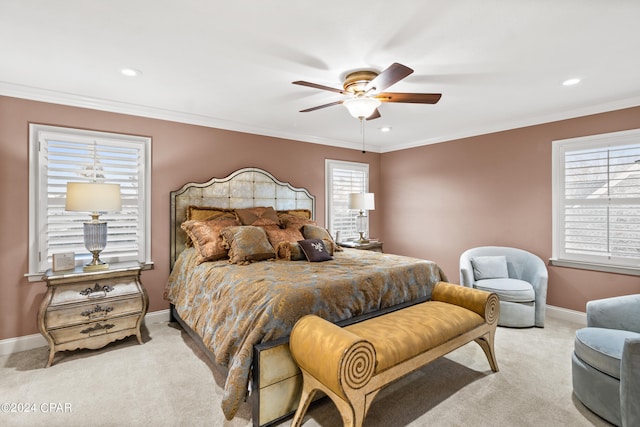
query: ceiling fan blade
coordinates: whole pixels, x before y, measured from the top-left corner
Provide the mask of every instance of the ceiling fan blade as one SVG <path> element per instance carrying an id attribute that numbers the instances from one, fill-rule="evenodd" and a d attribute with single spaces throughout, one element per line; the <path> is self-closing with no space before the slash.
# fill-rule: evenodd
<path id="1" fill-rule="evenodd" d="M 378 109 L 377 109 L 365 120 L 373 120 L 381 117 L 381 115 Z"/>
<path id="2" fill-rule="evenodd" d="M 394 93 L 386 92 L 373 96 L 382 102 L 412 103 L 429 104 L 434 104 L 438 102 L 443 94 L 439 94 L 433 93 L 434 94 L 424 93 Z"/>
<path id="3" fill-rule="evenodd" d="M 344 102 L 341 100 L 339 101 L 337 101 L 330 103 L 314 107 L 308 108 L 309 109 L 300 110 L 300 112 L 309 112 L 321 109 L 332 106 L 341 104 Z"/>
<path id="4" fill-rule="evenodd" d="M 317 84 L 304 81 L 295 81 L 291 83 L 299 85 L 318 89 L 325 90 L 342 94 L 346 93 L 344 91 L 344 90 L 339 89 Z"/>
<path id="5" fill-rule="evenodd" d="M 393 63 L 365 86 L 364 90 L 366 92 L 371 90 L 382 91 L 413 73 L 413 69 L 410 68 L 398 63 Z"/>

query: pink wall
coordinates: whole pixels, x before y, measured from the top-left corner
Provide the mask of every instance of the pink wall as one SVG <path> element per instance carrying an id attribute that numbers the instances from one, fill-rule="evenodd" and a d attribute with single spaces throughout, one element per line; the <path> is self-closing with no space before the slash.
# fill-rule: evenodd
<path id="1" fill-rule="evenodd" d="M 386 251 L 432 259 L 441 265 L 451 281 L 458 282 L 458 257 L 468 247 L 489 244 L 517 246 L 530 250 L 547 260 L 551 255 L 551 140 L 640 127 L 640 107 L 636 108 L 383 154 L 368 153 L 320 145 L 72 107 L 63 106 L 0 96 L 0 272 L 0 339 L 38 333 L 35 316 L 46 286 L 41 282 L 29 283 L 23 275 L 27 272 L 28 240 L 28 122 L 152 136 L 152 255 L 156 269 L 143 273 L 143 282 L 150 295 L 150 311 L 164 310 L 168 306 L 161 296 L 168 275 L 169 215 L 169 193 L 188 181 L 203 181 L 215 176 L 222 177 L 239 168 L 252 166 L 264 168 L 283 181 L 308 188 L 316 197 L 318 222 L 324 224 L 324 162 L 326 158 L 370 163 L 371 189 L 376 195 L 376 210 L 371 212 L 371 234 L 384 239 Z M 639 277 L 550 267 L 549 304 L 582 311 L 587 300 L 611 295 L 640 293 Z"/>
<path id="2" fill-rule="evenodd" d="M 149 293 L 151 312 L 169 307 L 162 297 L 163 289 L 169 273 L 169 192 L 179 188 L 187 181 L 204 181 L 214 177 L 223 177 L 241 167 L 258 167 L 266 169 L 279 179 L 295 186 L 305 187 L 316 196 L 317 221 L 324 225 L 324 163 L 326 158 L 370 163 L 371 191 L 379 193 L 379 170 L 380 154 L 372 153 L 363 154 L 359 151 L 241 133 L 164 121 L 31 101 L 0 96 L 0 237 L 0 293 L 0 339 L 4 339 L 37 333 L 37 310 L 45 290 L 44 282 L 29 282 L 24 276 L 28 268 L 28 122 L 90 129 L 94 130 L 152 136 L 152 257 L 155 264 L 155 270 L 143 272 L 142 280 Z M 370 213 L 372 234 L 380 235 L 380 216 L 374 211 Z"/>
<path id="3" fill-rule="evenodd" d="M 458 261 L 461 253 L 471 247 L 489 245 L 513 246 L 531 251 L 546 261 L 552 256 L 552 140 L 640 128 L 640 107 L 485 135 L 383 154 L 381 162 L 382 189 L 384 204 L 380 204 L 386 251 L 435 260 L 443 268 L 450 281 L 459 283 Z M 548 304 L 584 312 L 586 302 L 592 299 L 640 292 L 640 277 L 549 266 Z"/>

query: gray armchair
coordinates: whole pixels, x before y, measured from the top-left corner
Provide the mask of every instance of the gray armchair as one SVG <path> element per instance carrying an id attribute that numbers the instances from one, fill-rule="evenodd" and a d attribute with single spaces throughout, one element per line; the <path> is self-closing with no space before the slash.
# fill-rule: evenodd
<path id="1" fill-rule="evenodd" d="M 590 410 L 613 424 L 620 426 L 640 426 L 640 294 L 591 301 L 587 303 L 587 327 L 576 331 L 574 351 L 572 355 L 572 376 L 574 395 Z"/>
<path id="2" fill-rule="evenodd" d="M 460 285 L 476 288 L 496 293 L 500 300 L 500 312 L 498 325 L 512 327 L 544 327 L 546 308 L 546 302 L 548 275 L 546 264 L 537 256 L 524 250 L 509 247 L 485 246 L 467 250 L 460 256 Z"/>

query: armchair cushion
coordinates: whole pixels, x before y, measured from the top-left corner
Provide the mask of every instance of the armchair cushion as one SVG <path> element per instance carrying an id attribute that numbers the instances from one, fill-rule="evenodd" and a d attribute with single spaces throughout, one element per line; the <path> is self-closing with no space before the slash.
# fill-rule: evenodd
<path id="1" fill-rule="evenodd" d="M 600 371 L 620 380 L 620 373 L 621 361 L 625 339 L 630 338 L 640 339 L 640 334 L 628 331 L 591 327 L 581 329 L 576 332 L 575 343 L 575 352 L 578 357 L 591 366 Z"/>
<path id="2" fill-rule="evenodd" d="M 531 302 L 535 300 L 535 292 L 531 284 L 522 280 L 506 278 L 498 278 L 496 279 L 491 279 L 479 280 L 475 282 L 475 288 L 490 292 L 495 292 L 502 301 L 517 302 Z"/>
<path id="3" fill-rule="evenodd" d="M 507 265 L 507 261 L 505 256 L 479 256 L 471 259 L 471 263 L 473 268 L 474 277 L 476 281 L 486 279 L 503 278 L 507 278 L 509 277 Z"/>

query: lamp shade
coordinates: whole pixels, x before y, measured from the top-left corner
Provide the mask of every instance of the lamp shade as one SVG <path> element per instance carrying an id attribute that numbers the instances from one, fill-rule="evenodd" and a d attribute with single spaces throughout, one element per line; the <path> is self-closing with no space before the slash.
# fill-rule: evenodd
<path id="1" fill-rule="evenodd" d="M 349 209 L 358 210 L 374 210 L 375 208 L 374 193 L 349 193 Z"/>
<path id="2" fill-rule="evenodd" d="M 120 184 L 115 184 L 76 182 L 68 182 L 66 195 L 65 210 L 72 211 L 97 212 L 102 212 L 117 211 L 121 210 L 121 201 Z"/>
<path id="3" fill-rule="evenodd" d="M 361 119 L 367 118 L 373 114 L 376 109 L 381 103 L 378 99 L 366 97 L 358 97 L 344 100 L 343 104 L 347 109 L 352 116 L 356 118 Z"/>

